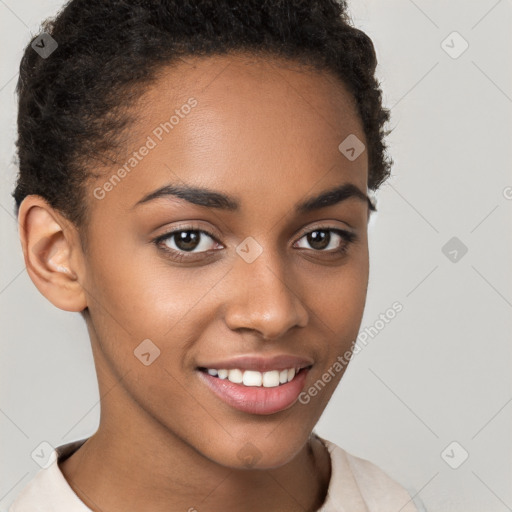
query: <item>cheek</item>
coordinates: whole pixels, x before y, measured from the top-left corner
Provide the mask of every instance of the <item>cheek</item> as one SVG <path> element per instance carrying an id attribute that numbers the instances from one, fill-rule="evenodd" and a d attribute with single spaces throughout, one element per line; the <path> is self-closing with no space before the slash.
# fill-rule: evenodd
<path id="1" fill-rule="evenodd" d="M 302 276 L 302 292 L 318 317 L 323 321 L 328 332 L 334 335 L 352 331 L 359 328 L 365 305 L 368 285 L 369 269 L 367 246 L 354 251 L 344 264 L 337 267 L 325 267 L 310 273 L 304 272 Z"/>
<path id="2" fill-rule="evenodd" d="M 350 331 L 354 329 L 358 329 L 363 313 L 366 300 L 367 286 L 368 285 L 367 274 L 363 269 L 355 269 L 345 273 L 338 279 L 333 278 L 330 287 L 324 287 L 325 292 L 322 296 L 323 303 L 322 308 L 326 312 L 328 323 L 332 328 L 336 332 L 344 328 Z"/>
<path id="3" fill-rule="evenodd" d="M 221 281 L 230 268 L 221 262 L 192 267 L 173 265 L 160 256 L 154 246 L 148 245 L 142 249 L 121 241 L 112 245 L 117 248 L 110 252 L 103 252 L 93 262 L 91 292 L 100 304 L 98 313 L 110 326 L 109 330 L 117 330 L 121 336 L 131 335 L 130 346 L 145 339 L 155 340 L 158 346 L 172 347 L 173 352 L 180 351 L 179 347 L 194 342 L 214 319 L 219 306 L 231 295 Z M 334 340 L 330 352 L 343 349 L 357 336 L 364 309 L 368 279 L 368 248 L 362 243 L 356 251 L 352 251 L 344 264 L 337 266 L 308 265 L 294 270 L 292 289 L 307 307 L 312 309 L 309 328 L 318 330 L 324 339 Z"/>
<path id="4" fill-rule="evenodd" d="M 311 330 L 321 333 L 322 339 L 329 341 L 319 352 L 321 356 L 321 367 L 326 368 L 331 367 L 340 355 L 346 360 L 345 353 L 351 351 L 359 332 L 364 312 L 367 294 L 369 268 L 368 267 L 368 260 L 363 254 L 359 259 L 353 259 L 345 266 L 340 267 L 336 272 L 332 272 L 329 279 L 316 280 L 316 286 L 312 281 L 306 285 L 310 291 L 311 305 L 314 314 L 310 315 Z M 337 377 L 333 379 L 327 387 L 335 387 L 343 372 L 336 371 Z"/>
<path id="5" fill-rule="evenodd" d="M 122 247 L 118 244 L 111 254 L 102 253 L 101 257 L 91 258 L 89 272 L 92 277 L 88 284 L 91 317 L 106 356 L 121 373 L 125 369 L 140 370 L 140 362 L 133 356 L 144 339 L 149 349 L 158 354 L 158 363 L 166 368 L 181 371 L 189 362 L 187 358 L 188 350 L 206 329 L 207 324 L 213 320 L 212 295 L 207 293 L 222 279 L 224 273 L 213 266 L 189 268 L 173 266 L 160 257 L 153 247 Z"/>
<path id="6" fill-rule="evenodd" d="M 128 235 L 111 241 L 112 250 L 99 252 L 92 256 L 88 272 L 91 278 L 89 287 L 91 294 L 105 305 L 113 319 L 121 323 L 127 330 L 147 337 L 167 331 L 194 306 L 200 296 L 201 289 L 190 286 L 190 274 L 196 270 L 172 266 L 159 256 L 155 247 L 151 243 L 131 242 Z M 208 287 L 208 279 L 203 286 Z"/>

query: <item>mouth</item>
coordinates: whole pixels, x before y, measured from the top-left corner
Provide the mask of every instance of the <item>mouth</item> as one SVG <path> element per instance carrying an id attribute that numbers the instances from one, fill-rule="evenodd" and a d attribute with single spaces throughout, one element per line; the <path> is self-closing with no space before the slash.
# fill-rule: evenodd
<path id="1" fill-rule="evenodd" d="M 254 370 L 244 370 L 239 368 L 227 369 L 222 369 L 198 367 L 198 370 L 212 377 L 223 380 L 227 380 L 232 383 L 241 385 L 247 387 L 259 387 L 270 388 L 282 386 L 294 380 L 302 371 L 311 369 L 312 365 L 302 367 L 293 367 L 280 370 L 273 370 L 262 372 Z"/>
<path id="2" fill-rule="evenodd" d="M 305 366 L 292 367 L 264 371 L 250 370 L 239 368 L 232 368 L 228 369 L 199 367 L 196 370 L 200 379 L 216 397 L 220 398 L 222 402 L 237 410 L 252 414 L 267 415 L 276 413 L 292 407 L 304 388 L 307 375 L 313 364 Z"/>

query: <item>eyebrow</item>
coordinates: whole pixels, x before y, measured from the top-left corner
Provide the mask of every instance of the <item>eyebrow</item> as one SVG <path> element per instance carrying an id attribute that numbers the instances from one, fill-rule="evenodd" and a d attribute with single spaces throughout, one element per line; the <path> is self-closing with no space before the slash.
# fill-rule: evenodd
<path id="1" fill-rule="evenodd" d="M 166 185 L 148 194 L 138 201 L 133 207 L 146 203 L 158 198 L 173 196 L 199 206 L 234 212 L 240 211 L 241 203 L 239 199 L 214 190 L 188 185 Z M 344 183 L 344 184 L 322 192 L 317 195 L 295 205 L 295 212 L 299 214 L 305 214 L 323 208 L 335 205 L 350 198 L 354 198 L 368 203 L 370 210 L 376 211 L 376 208 L 368 196 L 360 189 L 352 183 Z"/>

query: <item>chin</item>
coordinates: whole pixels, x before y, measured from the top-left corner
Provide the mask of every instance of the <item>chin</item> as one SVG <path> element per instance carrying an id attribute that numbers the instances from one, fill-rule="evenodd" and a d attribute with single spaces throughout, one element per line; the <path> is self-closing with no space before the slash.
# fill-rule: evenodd
<path id="1" fill-rule="evenodd" d="M 302 448 L 307 440 L 290 439 L 290 444 L 284 445 L 276 439 L 272 440 L 272 435 L 268 436 L 265 434 L 260 438 L 253 438 L 253 440 L 242 441 L 234 441 L 225 446 L 219 448 L 222 452 L 219 451 L 210 458 L 220 464 L 233 469 L 256 469 L 263 470 L 279 468 L 292 460 Z"/>

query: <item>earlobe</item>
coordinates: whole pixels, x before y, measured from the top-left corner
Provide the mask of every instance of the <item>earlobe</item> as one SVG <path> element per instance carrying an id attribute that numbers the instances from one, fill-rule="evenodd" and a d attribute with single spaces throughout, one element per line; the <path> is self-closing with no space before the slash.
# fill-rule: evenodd
<path id="1" fill-rule="evenodd" d="M 37 288 L 52 304 L 61 309 L 68 311 L 83 311 L 87 306 L 86 297 L 78 274 L 76 270 L 81 252 L 77 229 L 40 196 L 29 195 L 24 199 L 19 208 L 18 219 L 19 234 L 27 272 Z"/>

